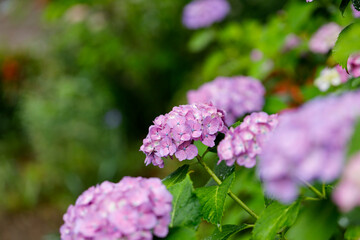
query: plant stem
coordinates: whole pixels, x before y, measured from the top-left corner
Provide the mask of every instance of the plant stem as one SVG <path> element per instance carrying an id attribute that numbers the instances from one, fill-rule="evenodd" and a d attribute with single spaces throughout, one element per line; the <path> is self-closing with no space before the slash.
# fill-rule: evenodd
<path id="1" fill-rule="evenodd" d="M 249 214 L 256 219 L 258 219 L 258 216 L 242 201 L 230 190 L 229 189 L 228 194 L 235 202 L 236 202 Z M 220 184 L 221 186 L 222 182 L 216 175 L 206 164 L 200 156 L 198 154 L 197 159 L 198 161 L 208 173 L 214 180 L 219 186 Z"/>
<path id="2" fill-rule="evenodd" d="M 303 181 L 304 184 L 317 195 L 320 199 L 324 199 L 326 198 L 324 194 L 323 194 L 313 186 L 309 183 L 305 181 Z"/>

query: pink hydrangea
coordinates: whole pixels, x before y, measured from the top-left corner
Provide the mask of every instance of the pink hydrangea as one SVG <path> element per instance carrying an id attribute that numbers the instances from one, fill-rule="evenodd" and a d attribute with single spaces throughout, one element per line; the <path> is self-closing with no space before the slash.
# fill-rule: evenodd
<path id="1" fill-rule="evenodd" d="M 279 117 L 279 124 L 269 136 L 267 143 L 264 145 L 262 154 L 260 154 L 258 166 L 259 174 L 264 183 L 267 194 L 283 202 L 291 202 L 297 197 L 299 185 L 302 185 L 304 181 L 309 182 L 316 180 L 327 182 L 332 181 L 339 176 L 345 160 L 346 146 L 348 140 L 352 133 L 354 124 L 356 117 L 360 115 L 360 105 L 355 103 L 360 102 L 360 92 L 352 92 L 339 96 L 331 96 L 324 98 L 319 98 L 311 101 L 296 110 L 283 113 Z"/>
<path id="2" fill-rule="evenodd" d="M 196 157 L 199 152 L 193 142 L 198 140 L 207 146 L 212 147 L 215 145 L 215 140 L 218 132 L 226 133 L 227 128 L 224 122 L 224 112 L 211 105 L 205 104 L 192 104 L 190 105 L 182 105 L 178 107 L 174 107 L 168 114 L 158 116 L 154 121 L 154 125 L 150 126 L 148 135 L 143 141 L 140 151 L 144 152 L 146 155 L 145 163 L 147 165 L 151 163 L 162 168 L 164 165 L 162 158 L 170 157 L 171 159 L 174 155 L 178 160 L 182 161 L 186 159 L 190 160 Z"/>
<path id="3" fill-rule="evenodd" d="M 332 22 L 322 26 L 312 37 L 310 40 L 309 45 L 310 50 L 315 53 L 320 53 L 324 54 L 334 47 L 336 40 L 342 29 L 342 27 L 337 24 L 333 22 Z"/>
<path id="4" fill-rule="evenodd" d="M 356 54 L 351 56 L 350 57 L 348 60 L 347 65 L 349 73 L 354 77 L 360 77 L 360 54 Z"/>
<path id="5" fill-rule="evenodd" d="M 344 83 L 348 81 L 350 77 L 350 76 L 346 71 L 346 70 L 339 65 L 335 65 L 337 66 L 335 67 L 340 76 L 340 79 L 341 83 Z"/>
<path id="6" fill-rule="evenodd" d="M 158 237 L 165 237 L 168 232 L 168 226 L 170 223 L 170 215 L 172 208 L 172 196 L 158 178 L 141 178 L 125 177 L 118 183 L 112 183 L 106 181 L 99 185 L 90 188 L 81 194 L 74 205 L 70 205 L 67 211 L 63 217 L 65 223 L 61 226 L 60 231 L 62 240 L 71 240 L 102 239 L 115 240 L 119 239 L 138 240 L 148 240 L 153 239 L 153 234 Z"/>
<path id="7" fill-rule="evenodd" d="M 217 77 L 214 81 L 204 84 L 197 90 L 188 91 L 187 97 L 189 103 L 213 103 L 216 107 L 225 111 L 226 113 L 226 123 L 229 125 L 233 124 L 237 119 L 247 113 L 261 110 L 264 104 L 264 99 L 265 89 L 259 80 L 250 77 L 240 76 L 235 77 Z"/>
<path id="8" fill-rule="evenodd" d="M 360 11 L 356 10 L 354 6 L 352 4 L 351 6 L 354 18 L 355 17 L 356 18 L 360 18 Z"/>
<path id="9" fill-rule="evenodd" d="M 266 139 L 267 134 L 275 128 L 278 122 L 277 115 L 275 114 L 270 116 L 264 112 L 259 112 L 257 113 L 253 113 L 245 117 L 243 122 L 239 126 L 235 128 L 231 128 L 226 134 L 224 139 L 219 143 L 217 150 L 219 157 L 219 162 L 224 160 L 228 166 L 234 165 L 235 161 L 238 165 L 243 166 L 250 168 L 254 167 L 256 163 L 256 156 L 261 153 L 263 143 Z"/>
<path id="10" fill-rule="evenodd" d="M 293 34 L 290 34 L 286 36 L 284 44 L 283 49 L 284 52 L 289 51 L 295 48 L 300 45 L 301 41 L 301 40 L 297 35 L 292 33 Z"/>
<path id="11" fill-rule="evenodd" d="M 187 28 L 192 29 L 196 29 L 210 26 L 214 23 L 223 20 L 230 11 L 230 7 L 229 3 L 225 0 L 194 0 L 185 6 L 183 13 L 183 23 Z"/>
<path id="12" fill-rule="evenodd" d="M 343 212 L 347 212 L 357 206 L 360 206 L 360 174 L 359 176 L 360 170 L 360 153 L 359 153 L 351 159 L 349 163 L 346 167 L 340 182 L 333 193 L 333 198 L 334 202 L 338 205 Z"/>

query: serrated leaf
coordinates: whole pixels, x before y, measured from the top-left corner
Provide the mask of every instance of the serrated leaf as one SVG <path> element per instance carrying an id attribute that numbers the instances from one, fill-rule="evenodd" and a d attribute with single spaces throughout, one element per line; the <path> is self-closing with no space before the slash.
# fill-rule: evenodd
<path id="1" fill-rule="evenodd" d="M 360 120 L 359 118 L 354 127 L 353 135 L 352 136 L 348 142 L 347 149 L 347 156 L 349 157 L 360 151 Z"/>
<path id="2" fill-rule="evenodd" d="M 345 239 L 348 240 L 359 240 L 360 238 L 360 226 L 352 226 L 348 227 L 348 228 L 345 233 Z"/>
<path id="3" fill-rule="evenodd" d="M 300 201 L 297 201 L 292 204 L 287 206 L 288 205 L 283 205 L 277 202 L 274 202 L 267 207 L 260 216 L 258 220 L 256 221 L 253 232 L 252 239 L 255 240 L 274 239 L 278 231 L 286 227 L 289 227 L 294 224 L 298 214 L 300 205 Z"/>
<path id="4" fill-rule="evenodd" d="M 190 165 L 186 164 L 180 167 L 175 171 L 166 177 L 162 180 L 162 183 L 168 188 L 175 184 L 184 180 L 187 174 L 189 167 L 189 166 Z"/>
<path id="5" fill-rule="evenodd" d="M 225 162 L 226 161 L 221 161 L 219 164 L 215 165 L 214 169 L 214 172 L 218 178 L 222 181 L 232 174 L 234 172 L 235 168 L 235 166 L 234 165 L 230 166 L 227 166 Z M 211 178 L 205 186 L 213 186 L 217 185 L 217 183 Z"/>
<path id="6" fill-rule="evenodd" d="M 170 229 L 169 233 L 166 238 L 166 240 L 196 240 L 196 233 L 194 229 L 192 229 L 185 227 L 176 227 L 178 228 L 174 228 Z"/>
<path id="7" fill-rule="evenodd" d="M 194 193 L 193 185 L 191 180 L 189 174 L 187 174 L 184 180 L 168 188 L 169 192 L 173 195 L 173 199 L 172 203 L 173 209 L 171 213 L 171 220 L 170 227 L 185 226 L 196 226 L 201 222 L 200 215 L 200 204 L 198 199 Z"/>
<path id="8" fill-rule="evenodd" d="M 333 49 L 332 54 L 336 62 L 338 62 L 340 66 L 341 66 L 346 69 L 347 69 L 347 62 L 350 55 L 360 51 L 360 23 L 354 23 L 349 25 L 341 31 Z"/>
<path id="9" fill-rule="evenodd" d="M 288 240 L 329 240 L 333 234 L 337 231 L 337 227 L 338 213 L 336 207 L 329 201 L 321 201 L 319 202 L 312 202 L 307 205 L 300 214 L 296 222 L 289 230 L 286 235 Z"/>
<path id="10" fill-rule="evenodd" d="M 340 4 L 339 8 L 342 14 L 343 14 L 350 1 L 351 0 L 342 0 Z"/>
<path id="11" fill-rule="evenodd" d="M 359 11 L 360 11 L 360 0 L 352 0 L 354 8 Z"/>
<path id="12" fill-rule="evenodd" d="M 204 219 L 209 222 L 215 224 L 221 224 L 224 209 L 224 205 L 227 194 L 232 183 L 235 177 L 233 173 L 223 181 L 221 185 L 216 186 L 204 187 L 196 189 L 196 194 L 199 199 L 201 207 L 201 214 Z"/>
<path id="13" fill-rule="evenodd" d="M 233 235 L 241 231 L 246 229 L 251 228 L 251 226 L 246 224 L 241 224 L 243 225 L 224 225 L 222 226 L 222 230 L 221 232 L 218 228 L 214 229 L 216 230 L 212 233 L 213 234 L 204 240 L 226 240 Z"/>

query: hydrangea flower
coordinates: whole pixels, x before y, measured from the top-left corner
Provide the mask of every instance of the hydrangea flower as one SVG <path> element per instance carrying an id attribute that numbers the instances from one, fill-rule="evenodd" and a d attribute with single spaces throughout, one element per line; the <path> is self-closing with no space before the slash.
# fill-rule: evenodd
<path id="1" fill-rule="evenodd" d="M 268 195 L 283 202 L 290 202 L 296 198 L 298 193 L 298 188 L 304 181 L 309 182 L 316 180 L 320 180 L 326 182 L 333 181 L 339 174 L 342 168 L 344 162 L 347 142 L 352 133 L 355 120 L 360 113 L 360 105 L 355 103 L 360 102 L 360 92 L 351 92 L 340 96 L 332 96 L 325 98 L 319 98 L 311 101 L 296 110 L 283 113 L 279 117 L 279 124 L 273 132 L 269 134 L 269 138 L 263 147 L 263 151 L 259 158 L 259 174 L 265 186 L 265 189 Z"/>
<path id="2" fill-rule="evenodd" d="M 348 70 L 350 74 L 354 77 L 360 77 L 360 54 L 357 54 L 350 56 L 347 63 Z"/>
<path id="3" fill-rule="evenodd" d="M 320 72 L 320 76 L 316 79 L 315 79 L 314 83 L 320 90 L 321 91 L 327 91 L 330 87 L 331 86 L 337 86 L 347 81 L 350 77 L 347 73 L 345 69 L 341 68 L 341 66 L 337 65 L 336 67 L 332 68 L 325 68 Z"/>
<path id="4" fill-rule="evenodd" d="M 336 40 L 342 29 L 342 27 L 337 24 L 333 22 L 332 22 L 322 26 L 312 37 L 310 40 L 309 45 L 310 50 L 315 53 L 320 53 L 325 54 L 331 49 L 334 47 Z"/>
<path id="5" fill-rule="evenodd" d="M 300 45 L 301 41 L 301 39 L 296 35 L 292 33 L 292 34 L 287 35 L 285 39 L 285 42 L 283 47 L 283 51 L 289 51 L 295 48 Z"/>
<path id="6" fill-rule="evenodd" d="M 278 123 L 277 115 L 269 115 L 264 112 L 259 112 L 257 113 L 253 113 L 245 117 L 243 122 L 239 126 L 235 128 L 231 128 L 226 134 L 224 139 L 219 143 L 217 150 L 219 157 L 219 161 L 220 163 L 223 159 L 229 167 L 236 162 L 238 165 L 243 166 L 250 168 L 254 167 L 256 163 L 256 156 L 261 153 L 263 142 L 265 141 L 267 134 L 275 128 Z"/>
<path id="7" fill-rule="evenodd" d="M 158 237 L 165 237 L 168 232 L 168 226 L 170 223 L 170 215 L 172 208 L 172 196 L 158 178 L 141 178 L 125 177 L 118 183 L 112 183 L 106 181 L 99 185 L 91 187 L 81 194 L 74 205 L 70 205 L 67 211 L 63 217 L 65 223 L 61 226 L 60 231 L 62 240 L 71 240 L 102 239 L 115 240 L 119 239 L 148 240 L 153 239 L 153 234 Z"/>
<path id="8" fill-rule="evenodd" d="M 215 139 L 218 132 L 226 133 L 227 128 L 224 122 L 224 112 L 211 105 L 203 104 L 192 104 L 190 105 L 182 105 L 178 107 L 174 107 L 168 114 L 158 116 L 154 121 L 154 125 L 150 126 L 148 135 L 143 141 L 140 151 L 144 152 L 146 155 L 145 163 L 147 165 L 151 163 L 162 168 L 164 164 L 162 157 L 168 157 L 172 158 L 175 155 L 178 160 L 182 161 L 186 159 L 190 160 L 196 157 L 199 152 L 193 142 L 199 140 L 207 146 L 212 147 L 215 145 Z"/>
<path id="9" fill-rule="evenodd" d="M 204 84 L 197 90 L 188 91 L 187 97 L 189 103 L 213 103 L 216 107 L 225 111 L 226 113 L 226 123 L 229 125 L 233 124 L 237 119 L 247 113 L 261 110 L 264 104 L 264 99 L 265 89 L 259 80 L 249 77 L 240 76 L 236 77 L 217 77 L 214 81 Z"/>
<path id="10" fill-rule="evenodd" d="M 183 23 L 187 28 L 192 29 L 196 29 L 210 26 L 214 23 L 223 20 L 230 11 L 230 7 L 229 3 L 225 0 L 195 0 L 186 5 L 183 11 Z"/>
<path id="11" fill-rule="evenodd" d="M 354 18 L 355 17 L 356 18 L 360 18 L 360 11 L 356 10 L 354 6 L 352 4 L 351 6 Z"/>
<path id="12" fill-rule="evenodd" d="M 334 202 L 338 205 L 343 212 L 347 212 L 357 206 L 360 206 L 360 174 L 359 176 L 360 170 L 360 153 L 359 153 L 351 159 L 349 163 L 344 170 L 343 175 L 340 182 L 336 188 L 333 193 L 333 198 Z"/>

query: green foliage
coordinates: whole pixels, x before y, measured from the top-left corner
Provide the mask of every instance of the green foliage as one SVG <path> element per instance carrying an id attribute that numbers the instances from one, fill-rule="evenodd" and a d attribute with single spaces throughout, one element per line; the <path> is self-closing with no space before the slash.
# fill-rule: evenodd
<path id="1" fill-rule="evenodd" d="M 345 239 L 348 240 L 356 240 L 360 239 L 360 226 L 352 226 L 348 227 L 345 233 Z"/>
<path id="2" fill-rule="evenodd" d="M 340 4 L 339 8 L 342 14 L 343 14 L 348 5 L 350 1 L 351 0 L 342 0 Z"/>
<path id="3" fill-rule="evenodd" d="M 168 188 L 168 189 L 173 196 L 173 201 L 172 203 L 173 209 L 171 213 L 171 222 L 170 227 L 178 227 L 185 226 L 194 227 L 198 225 L 201 221 L 200 216 L 200 205 L 199 201 L 194 192 L 193 185 L 191 180 L 189 174 L 187 174 L 183 181 L 177 183 Z"/>
<path id="4" fill-rule="evenodd" d="M 274 239 L 277 233 L 282 230 L 293 225 L 297 217 L 299 210 L 300 205 L 300 201 L 297 201 L 292 204 L 287 206 L 288 205 L 283 205 L 277 202 L 271 203 L 264 211 L 256 222 L 253 231 L 253 240 Z"/>
<path id="5" fill-rule="evenodd" d="M 169 233 L 166 237 L 166 240 L 196 240 L 196 234 L 195 230 L 190 228 L 184 227 L 178 227 L 170 229 Z"/>
<path id="6" fill-rule="evenodd" d="M 233 235 L 237 233 L 246 229 L 251 228 L 251 226 L 246 224 L 241 224 L 243 225 L 223 225 L 221 230 L 217 228 L 214 231 L 211 236 L 205 239 L 207 240 L 226 240 Z"/>
<path id="7" fill-rule="evenodd" d="M 196 189 L 196 194 L 199 199 L 201 207 L 201 214 L 204 219 L 209 222 L 215 224 L 221 224 L 221 222 L 224 210 L 224 205 L 227 194 L 234 179 L 234 174 L 232 174 L 224 180 L 221 185 L 216 186 L 204 187 Z"/>
<path id="8" fill-rule="evenodd" d="M 360 23 L 353 23 L 343 29 L 339 36 L 333 49 L 333 56 L 336 62 L 338 62 L 340 66 L 347 69 L 347 62 L 350 55 L 360 51 L 360 44 L 359 46 L 360 38 Z"/>
<path id="9" fill-rule="evenodd" d="M 359 118 L 354 127 L 353 135 L 349 141 L 347 147 L 348 147 L 347 152 L 347 156 L 351 156 L 355 154 L 360 151 L 360 120 Z"/>
<path id="10" fill-rule="evenodd" d="M 187 175 L 189 169 L 189 165 L 187 164 L 184 165 L 180 167 L 175 171 L 166 177 L 162 180 L 163 184 L 168 188 L 169 188 L 175 184 L 180 182 L 184 180 Z"/>
<path id="11" fill-rule="evenodd" d="M 216 164 L 213 170 L 217 177 L 222 181 L 223 181 L 234 172 L 235 168 L 235 166 L 227 166 L 225 161 L 222 161 L 218 164 Z M 217 185 L 217 184 L 211 177 L 210 179 L 206 185 L 207 186 L 213 186 Z"/>
<path id="12" fill-rule="evenodd" d="M 319 202 L 312 202 L 305 206 L 302 210 L 296 222 L 289 230 L 286 236 L 288 240 L 329 240 L 333 234 L 337 231 L 337 222 L 338 214 L 335 207 L 332 203 L 325 201 Z"/>
<path id="13" fill-rule="evenodd" d="M 204 30 L 197 32 L 192 36 L 189 42 L 188 47 L 191 52 L 198 52 L 204 50 L 211 42 L 214 38 L 215 37 L 215 33 L 214 30 L 210 29 L 204 29 Z"/>

